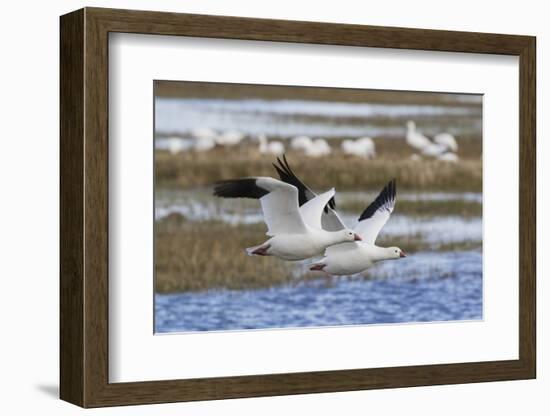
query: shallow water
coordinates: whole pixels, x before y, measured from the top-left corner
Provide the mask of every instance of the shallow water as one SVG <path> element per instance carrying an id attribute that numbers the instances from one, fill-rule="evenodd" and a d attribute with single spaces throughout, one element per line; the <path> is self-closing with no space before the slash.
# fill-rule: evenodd
<path id="1" fill-rule="evenodd" d="M 367 271 L 368 280 L 361 276 L 343 277 L 324 277 L 317 280 L 258 290 L 218 290 L 162 295 L 157 293 L 155 306 L 156 332 L 177 332 L 348 325 L 380 324 L 482 319 L 482 252 L 477 251 L 421 252 L 401 260 L 381 262 Z M 263 219 L 259 204 L 255 201 L 244 200 L 237 202 L 212 198 L 208 190 L 164 192 L 157 193 L 156 216 L 157 220 L 173 213 L 184 215 L 189 221 L 202 221 L 219 220 L 234 224 L 261 223 Z M 482 217 L 437 216 L 417 218 L 395 214 L 382 230 L 381 236 L 412 237 L 421 238 L 428 246 L 449 243 L 482 241 Z M 450 200 L 464 200 L 481 203 L 481 193 L 401 193 L 401 199 Z M 358 192 L 338 193 L 341 199 L 372 199 L 374 195 Z M 346 223 L 354 225 L 357 215 L 345 212 L 340 214 Z"/>
<path id="2" fill-rule="evenodd" d="M 227 200 L 213 197 L 211 188 L 204 187 L 195 189 L 175 190 L 160 190 L 155 193 L 155 218 L 160 219 L 172 213 L 181 213 L 190 212 L 197 216 L 201 213 L 206 217 L 219 213 L 220 211 L 249 213 L 253 211 L 260 212 L 258 201 L 242 199 Z M 474 192 L 419 192 L 401 191 L 399 195 L 399 201 L 460 201 L 482 203 L 482 194 Z M 337 202 L 361 201 L 367 204 L 377 196 L 378 192 L 350 191 L 337 191 Z"/>
<path id="3" fill-rule="evenodd" d="M 249 200 L 226 200 L 212 197 L 210 190 L 196 190 L 194 191 L 174 191 L 158 193 L 156 197 L 155 218 L 159 220 L 171 214 L 180 214 L 190 221 L 222 221 L 234 225 L 263 223 L 263 215 L 258 202 Z M 417 236 L 429 243 L 438 244 L 478 241 L 482 241 L 482 217 L 438 216 L 417 218 L 404 215 L 394 214 L 382 230 L 381 236 Z M 481 194 L 475 193 L 441 193 L 437 192 L 411 193 L 404 192 L 399 195 L 400 200 L 461 200 L 481 203 Z M 371 201 L 376 195 L 372 193 L 360 192 L 338 192 L 338 201 L 353 199 L 365 201 Z M 357 222 L 358 213 L 340 212 L 341 219 L 352 228 Z"/>
<path id="4" fill-rule="evenodd" d="M 177 135 L 187 137 L 192 129 L 206 126 L 219 131 L 239 131 L 251 136 L 261 134 L 286 138 L 301 135 L 330 137 L 349 137 L 370 136 L 403 137 L 405 130 L 405 121 L 409 119 L 430 118 L 430 125 L 422 129 L 425 134 L 431 135 L 446 131 L 454 135 L 480 134 L 481 128 L 479 109 L 460 105 L 466 96 L 449 94 L 447 105 L 387 104 L 334 102 L 306 100 L 219 99 L 187 98 L 156 98 L 155 127 L 157 135 Z M 481 100 L 480 96 L 467 96 L 473 102 L 477 103 Z M 156 142 L 162 147 L 162 138 Z M 460 122 L 467 119 L 468 123 Z"/>
<path id="5" fill-rule="evenodd" d="M 397 261 L 388 261 L 371 268 L 368 273 L 373 279 L 357 277 L 326 277 L 315 281 L 265 289 L 240 291 L 222 290 L 162 295 L 158 293 L 155 298 L 155 329 L 156 333 L 171 332 L 235 330 L 269 328 L 310 327 L 348 325 L 384 324 L 411 322 L 426 322 L 460 320 L 482 320 L 482 256 L 480 251 L 466 251 L 468 252 L 422 253 Z"/>

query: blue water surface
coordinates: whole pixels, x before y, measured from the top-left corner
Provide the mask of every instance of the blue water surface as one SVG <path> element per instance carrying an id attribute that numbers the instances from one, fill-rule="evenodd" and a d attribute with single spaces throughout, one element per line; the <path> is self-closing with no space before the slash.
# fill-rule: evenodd
<path id="1" fill-rule="evenodd" d="M 159 333 L 174 332 L 332 326 L 463 320 L 482 320 L 483 287 L 482 282 L 482 252 L 476 251 L 416 253 L 406 259 L 384 262 L 372 268 L 367 274 L 373 278 L 366 279 L 360 276 L 348 277 L 324 277 L 317 280 L 257 290 L 236 291 L 232 290 L 216 290 L 163 295 L 157 294 L 155 300 L 155 331 Z"/>

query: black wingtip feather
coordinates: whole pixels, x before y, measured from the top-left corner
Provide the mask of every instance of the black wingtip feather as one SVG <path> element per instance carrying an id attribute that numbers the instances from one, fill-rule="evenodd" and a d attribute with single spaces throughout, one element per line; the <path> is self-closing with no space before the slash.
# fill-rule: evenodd
<path id="1" fill-rule="evenodd" d="M 308 200 L 306 193 L 308 190 L 304 183 L 299 180 L 290 168 L 287 160 L 286 159 L 286 155 L 283 154 L 283 158 L 277 157 L 278 165 L 274 163 L 273 165 L 275 168 L 281 180 L 286 183 L 290 184 L 296 187 L 298 190 L 299 205 L 301 206 L 307 202 Z"/>
<path id="2" fill-rule="evenodd" d="M 396 179 L 394 178 L 385 186 L 376 198 L 363 212 L 359 218 L 359 222 L 360 221 L 370 218 L 382 207 L 387 206 L 394 203 L 396 195 Z"/>
<path id="3" fill-rule="evenodd" d="M 277 159 L 278 164 L 272 163 L 277 172 L 281 180 L 292 185 L 297 187 L 299 191 L 299 205 L 301 206 L 309 200 L 306 192 L 312 192 L 295 174 L 291 168 L 286 157 L 286 154 L 283 154 L 282 159 L 278 156 Z M 328 206 L 333 209 L 335 209 L 336 205 L 334 197 L 333 197 L 328 201 Z M 326 206 L 324 209 L 325 213 L 329 212 Z"/>
<path id="4" fill-rule="evenodd" d="M 226 198 L 246 198 L 259 199 L 270 192 L 256 185 L 256 178 L 244 178 L 242 179 L 237 179 L 220 181 L 215 183 L 213 194 L 216 196 Z"/>
<path id="5" fill-rule="evenodd" d="M 272 163 L 273 167 L 276 169 L 278 176 L 279 174 L 280 179 L 284 181 L 283 178 L 284 178 L 286 174 L 285 171 L 282 170 L 281 167 L 280 167 L 274 163 Z"/>

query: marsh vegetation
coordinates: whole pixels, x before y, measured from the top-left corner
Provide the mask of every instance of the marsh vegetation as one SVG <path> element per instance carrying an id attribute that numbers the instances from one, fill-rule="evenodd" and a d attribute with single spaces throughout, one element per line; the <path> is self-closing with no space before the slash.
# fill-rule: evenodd
<path id="1" fill-rule="evenodd" d="M 378 157 L 371 161 L 343 154 L 339 150 L 338 139 L 333 139 L 335 151 L 330 155 L 312 160 L 299 152 L 287 151 L 287 157 L 293 166 L 299 166 L 300 174 L 307 179 L 309 185 L 318 189 L 326 189 L 328 177 L 332 186 L 339 190 L 372 190 L 382 186 L 391 178 L 396 177 L 400 190 L 415 190 L 480 192 L 482 184 L 482 168 L 480 140 L 462 140 L 459 152 L 460 159 L 456 164 L 435 160 L 411 161 L 411 152 L 402 139 L 375 139 Z M 243 144 L 238 147 L 230 148 L 217 148 L 205 153 L 187 152 L 174 155 L 164 151 L 157 151 L 155 156 L 156 182 L 158 187 L 171 189 L 183 189 L 210 185 L 221 178 L 236 178 L 248 176 L 274 176 L 272 164 L 276 158 L 271 155 L 261 155 L 254 144 Z"/>
<path id="2" fill-rule="evenodd" d="M 293 285 L 318 279 L 321 274 L 307 271 L 307 262 L 283 262 L 273 257 L 251 257 L 246 255 L 244 248 L 256 245 L 266 239 L 266 228 L 261 219 L 261 212 L 257 201 L 244 201 L 236 205 L 220 200 L 207 204 L 208 190 L 202 192 L 172 193 L 161 193 L 164 202 L 155 226 L 156 292 L 161 293 L 217 289 L 248 290 L 289 284 Z M 479 201 L 458 199 L 432 199 L 408 200 L 405 196 L 398 206 L 398 213 L 386 232 L 381 235 L 378 243 L 383 246 L 396 245 L 411 253 L 431 251 L 439 252 L 481 250 L 481 236 L 474 231 L 478 228 L 481 205 Z M 345 195 L 338 207 L 343 217 L 352 223 L 365 206 L 365 198 L 361 201 L 357 194 Z M 360 276 L 365 279 L 376 277 L 378 273 L 374 270 Z M 454 231 L 445 233 L 450 226 L 454 226 Z M 413 222 L 415 226 L 404 225 Z"/>

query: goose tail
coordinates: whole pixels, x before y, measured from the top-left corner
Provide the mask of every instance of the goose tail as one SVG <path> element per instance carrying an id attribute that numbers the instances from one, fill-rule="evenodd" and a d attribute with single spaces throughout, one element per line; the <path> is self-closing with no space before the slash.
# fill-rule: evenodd
<path id="1" fill-rule="evenodd" d="M 269 250 L 270 246 L 269 244 L 262 244 L 257 246 L 251 247 L 245 249 L 247 254 L 247 255 L 252 256 L 257 255 L 262 256 L 266 256 L 270 255 L 266 252 Z"/>

